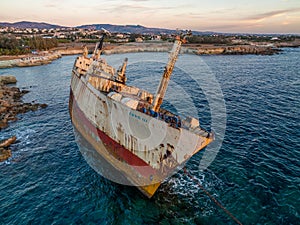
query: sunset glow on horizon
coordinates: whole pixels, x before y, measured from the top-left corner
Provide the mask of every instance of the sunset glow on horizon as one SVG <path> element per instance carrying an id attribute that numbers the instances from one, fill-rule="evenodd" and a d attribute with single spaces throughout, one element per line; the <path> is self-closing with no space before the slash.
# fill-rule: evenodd
<path id="1" fill-rule="evenodd" d="M 138 24 L 148 27 L 156 27 L 174 29 L 178 28 L 183 29 L 189 29 L 201 31 L 230 32 L 257 33 L 289 33 L 300 34 L 300 0 L 265 0 L 261 1 L 255 0 L 251 1 L 241 0 L 221 0 L 207 1 L 187 0 L 183 1 L 175 0 L 171 1 L 155 0 L 99 0 L 90 0 L 86 1 L 72 0 L 25 0 L 21 1 L 13 0 L 2 0 L 0 4 L 0 22 L 17 22 L 22 21 L 43 22 L 66 26 L 75 26 L 89 24 L 104 24 L 106 23 L 120 25 Z"/>

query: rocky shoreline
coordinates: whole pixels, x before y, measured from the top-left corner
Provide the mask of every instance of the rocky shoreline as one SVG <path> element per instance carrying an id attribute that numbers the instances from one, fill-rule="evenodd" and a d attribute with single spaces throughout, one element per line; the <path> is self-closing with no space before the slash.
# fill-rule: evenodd
<path id="1" fill-rule="evenodd" d="M 190 48 L 193 49 L 195 54 L 200 55 L 212 55 L 210 54 L 217 55 L 243 55 L 247 54 L 264 55 L 271 55 L 279 53 L 281 50 L 277 48 L 271 47 L 261 46 L 243 45 L 240 45 L 236 46 L 220 46 L 222 47 L 216 46 L 212 47 L 194 48 Z"/>
<path id="2" fill-rule="evenodd" d="M 21 98 L 25 94 L 29 92 L 28 90 L 21 90 L 17 87 L 9 86 L 11 84 L 15 84 L 17 81 L 14 76 L 0 76 L 0 131 L 5 128 L 9 126 L 9 122 L 15 121 L 18 119 L 17 116 L 18 114 L 25 113 L 29 111 L 35 111 L 39 109 L 47 107 L 48 105 L 44 104 L 34 103 L 36 104 L 28 103 L 24 103 Z M 16 141 L 16 136 L 14 136 L 0 141 L 0 162 L 8 159 L 11 155 L 11 151 L 8 147 Z"/>
<path id="3" fill-rule="evenodd" d="M 2 57 L 2 60 L 0 60 L 0 68 L 20 67 L 35 66 L 37 66 L 51 63 L 54 60 L 61 58 L 62 55 L 58 52 L 42 52 L 42 53 L 35 55 L 33 54 L 20 56 L 16 56 L 16 58 L 10 57 L 14 59 L 9 59 L 5 60 L 5 57 Z"/>
<path id="4" fill-rule="evenodd" d="M 207 45 L 191 45 L 183 45 L 181 52 L 183 54 L 209 55 L 242 55 L 246 54 L 267 55 L 271 55 L 279 53 L 281 51 L 279 48 L 268 46 L 244 45 L 221 46 Z M 150 43 L 136 43 L 132 44 L 131 43 L 127 44 L 121 45 L 108 49 L 104 49 L 103 54 L 118 54 L 136 52 L 169 52 L 172 46 L 172 43 L 156 43 L 158 44 Z"/>

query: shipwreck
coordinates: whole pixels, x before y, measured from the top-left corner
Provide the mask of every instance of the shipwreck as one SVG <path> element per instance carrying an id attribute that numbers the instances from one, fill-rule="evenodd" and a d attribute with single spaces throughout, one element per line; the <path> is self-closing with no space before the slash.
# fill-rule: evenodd
<path id="1" fill-rule="evenodd" d="M 194 155 L 214 140 L 214 134 L 201 128 L 196 118 L 179 116 L 161 107 L 174 66 L 185 38 L 180 36 L 176 37 L 173 47 L 169 55 L 169 60 L 162 73 L 161 79 L 155 94 L 150 93 L 137 87 L 126 85 L 127 78 L 126 73 L 127 57 L 118 70 L 109 65 L 101 55 L 105 33 L 100 41 L 97 45 L 92 55 L 88 55 L 87 49 L 75 61 L 73 69 L 70 88 L 69 111 L 74 128 L 95 150 L 103 160 L 127 179 L 130 185 L 136 186 L 145 196 L 152 197 L 162 182 L 177 171 Z"/>

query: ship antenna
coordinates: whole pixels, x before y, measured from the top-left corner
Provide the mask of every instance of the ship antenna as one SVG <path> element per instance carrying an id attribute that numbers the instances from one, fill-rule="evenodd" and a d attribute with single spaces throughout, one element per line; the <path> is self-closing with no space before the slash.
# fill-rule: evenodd
<path id="1" fill-rule="evenodd" d="M 169 55 L 169 60 L 164 70 L 163 76 L 161 78 L 160 83 L 157 89 L 154 101 L 152 106 L 152 110 L 156 112 L 158 112 L 163 101 L 169 82 L 172 73 L 181 48 L 181 44 L 186 42 L 186 36 L 190 35 L 192 33 L 188 32 L 187 33 L 187 34 L 183 36 L 184 35 L 177 35 L 172 49 Z"/>

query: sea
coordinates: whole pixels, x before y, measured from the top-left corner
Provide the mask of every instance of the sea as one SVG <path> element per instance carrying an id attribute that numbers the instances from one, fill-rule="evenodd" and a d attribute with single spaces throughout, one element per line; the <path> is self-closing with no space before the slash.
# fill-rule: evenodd
<path id="1" fill-rule="evenodd" d="M 200 187 L 199 184 L 243 224 L 300 224 L 300 48 L 284 48 L 282 52 L 271 56 L 251 55 L 220 55 L 212 56 L 180 55 L 170 82 L 163 107 L 183 116 L 193 116 L 199 120 L 202 127 L 215 133 L 216 139 L 214 143 L 191 158 L 185 166 L 189 176 L 182 170 L 164 181 L 154 196 L 150 199 L 142 195 L 136 188 L 110 181 L 93 170 L 82 155 L 76 141 L 68 110 L 71 71 L 77 55 L 63 57 L 47 65 L 32 67 L 0 69 L 0 75 L 15 75 L 18 81 L 16 86 L 31 91 L 22 98 L 24 102 L 44 103 L 49 104 L 47 108 L 19 115 L 18 121 L 10 123 L 9 127 L 1 131 L 0 140 L 16 134 L 17 142 L 11 146 L 12 158 L 0 164 L 0 224 L 153 224 L 236 224 Z M 159 52 L 147 53 L 135 53 L 108 55 L 101 56 L 117 68 L 121 65 L 124 58 L 128 58 L 127 76 L 128 84 L 140 87 L 154 93 L 161 77 L 168 59 L 168 54 Z"/>

